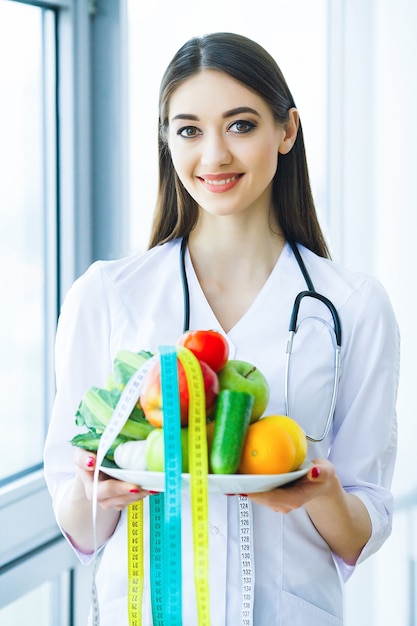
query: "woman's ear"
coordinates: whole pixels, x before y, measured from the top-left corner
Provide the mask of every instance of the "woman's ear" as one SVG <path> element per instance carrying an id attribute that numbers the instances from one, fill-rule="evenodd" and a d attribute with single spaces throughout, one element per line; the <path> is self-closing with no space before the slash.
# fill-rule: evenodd
<path id="1" fill-rule="evenodd" d="M 280 143 L 279 148 L 279 153 L 283 154 L 287 154 L 292 148 L 295 142 L 297 136 L 299 125 L 299 117 L 298 112 L 296 108 L 290 108 L 288 114 L 289 114 L 289 118 L 284 127 L 284 131 L 285 133 Z"/>

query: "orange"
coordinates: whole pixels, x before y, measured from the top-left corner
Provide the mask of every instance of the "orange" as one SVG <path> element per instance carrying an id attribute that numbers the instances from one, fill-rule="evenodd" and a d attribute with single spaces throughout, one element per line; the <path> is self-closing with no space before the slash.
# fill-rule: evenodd
<path id="1" fill-rule="evenodd" d="M 249 425 L 241 456 L 239 468 L 239 472 L 243 474 L 277 474 L 290 472 L 294 466 L 296 455 L 296 447 L 293 438 L 286 428 L 277 420 L 277 416 L 267 416 Z"/>
<path id="2" fill-rule="evenodd" d="M 292 437 L 296 448 L 296 454 L 292 470 L 296 470 L 302 465 L 306 458 L 308 445 L 307 439 L 303 429 L 301 427 L 295 420 L 287 416 L 281 415 L 274 416 L 274 418 L 276 423 L 282 425 Z"/>

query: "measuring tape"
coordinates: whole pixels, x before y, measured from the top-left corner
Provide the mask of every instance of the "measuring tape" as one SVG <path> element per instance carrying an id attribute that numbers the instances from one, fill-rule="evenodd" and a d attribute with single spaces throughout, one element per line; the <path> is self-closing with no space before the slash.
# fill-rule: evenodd
<path id="1" fill-rule="evenodd" d="M 143 501 L 141 500 L 127 507 L 127 522 L 129 530 L 128 537 L 128 608 L 129 624 L 139 626 L 142 624 L 142 604 L 144 585 L 144 556 L 143 533 Z"/>
<path id="2" fill-rule="evenodd" d="M 180 408 L 178 378 L 177 354 L 175 349 L 163 345 L 160 349 L 164 447 L 165 490 L 165 500 L 162 569 L 163 590 L 164 626 L 182 626 L 182 582 L 181 518 L 182 462 Z M 155 520 L 151 517 L 151 528 L 155 526 Z M 153 556 L 151 551 L 151 561 Z"/>
<path id="3" fill-rule="evenodd" d="M 252 507 L 251 503 L 246 496 L 239 496 L 239 532 L 242 585 L 241 626 L 252 626 L 253 620 L 254 587 L 255 583 L 255 576 L 253 546 L 253 530 Z"/>
<path id="4" fill-rule="evenodd" d="M 162 345 L 160 349 L 164 442 L 165 493 L 150 497 L 150 568 L 152 611 L 154 626 L 182 626 L 181 518 L 181 467 L 182 463 L 180 411 L 178 381 L 177 349 Z M 178 358 L 183 366 L 186 377 L 189 396 L 189 418 L 188 425 L 192 515 L 193 523 L 194 557 L 195 583 L 199 626 L 210 626 L 209 595 L 208 578 L 209 574 L 208 551 L 208 502 L 207 483 L 208 473 L 205 398 L 204 383 L 200 365 L 195 356 L 186 348 L 178 348 Z"/>
<path id="5" fill-rule="evenodd" d="M 185 347 L 172 348 L 164 346 L 160 348 L 161 372 L 164 415 L 165 494 L 152 495 L 149 500 L 150 522 L 150 571 L 153 626 L 182 626 L 181 557 L 181 441 L 179 407 L 177 356 L 184 368 L 189 392 L 189 463 L 194 555 L 194 574 L 198 619 L 198 626 L 210 626 L 208 511 L 208 467 L 204 381 L 198 359 Z M 96 532 L 97 494 L 99 469 L 108 450 L 129 417 L 140 395 L 143 379 L 158 357 L 154 355 L 131 378 L 125 388 L 108 425 L 102 435 L 97 453 L 97 460 L 94 474 L 93 497 L 94 560 L 92 594 L 93 626 L 99 626 L 99 607 L 95 583 L 98 550 Z M 143 511 L 143 502 L 140 501 L 127 507 L 128 543 L 128 610 L 130 626 L 141 626 L 144 582 Z M 254 570 L 252 524 L 252 509 L 250 501 L 245 496 L 239 496 L 239 530 L 242 582 L 242 597 L 241 620 L 242 626 L 253 626 Z"/>
<path id="6" fill-rule="evenodd" d="M 131 377 L 126 385 L 109 422 L 101 436 L 97 452 L 93 481 L 92 510 L 93 537 L 94 547 L 91 597 L 93 626 L 99 626 L 100 621 L 99 610 L 99 605 L 95 580 L 98 566 L 98 547 L 96 526 L 97 516 L 97 505 L 98 483 L 100 468 L 109 449 L 129 417 L 140 395 L 143 381 L 148 371 L 154 364 L 157 357 L 155 356 L 150 359 Z M 134 588 L 138 593 L 134 596 L 138 599 L 132 602 L 141 606 L 142 602 L 141 595 L 143 591 L 143 566 L 139 564 L 139 557 L 143 565 L 143 509 L 140 502 L 128 507 L 128 521 L 138 523 L 133 557 L 128 567 L 129 571 L 132 575 L 132 579 L 129 579 L 128 587 L 131 593 Z M 135 626 L 141 626 L 141 609 L 139 615 L 139 621 L 131 622 Z M 131 553 L 129 549 L 128 558 L 131 559 Z"/>
<path id="7" fill-rule="evenodd" d="M 208 513 L 208 465 L 205 392 L 202 372 L 198 360 L 190 351 L 183 347 L 178 347 L 176 351 L 169 348 L 161 348 L 161 352 L 170 354 L 170 369 L 166 364 L 165 375 L 168 377 L 166 395 L 163 394 L 164 420 L 164 427 L 168 432 L 164 438 L 165 451 L 169 448 L 171 455 L 170 460 L 165 457 L 166 468 L 172 467 L 177 474 L 177 480 L 180 471 L 181 445 L 180 439 L 175 440 L 169 434 L 173 426 L 169 422 L 170 418 L 176 420 L 177 430 L 175 434 L 179 437 L 179 406 L 176 406 L 177 416 L 172 405 L 175 397 L 178 402 L 178 380 L 174 379 L 173 368 L 177 374 L 176 355 L 183 366 L 186 376 L 189 395 L 189 417 L 188 426 L 189 448 L 189 463 L 194 555 L 194 573 L 198 619 L 198 626 L 210 626 L 209 564 Z M 253 626 L 253 615 L 255 576 L 253 538 L 253 525 L 252 504 L 246 496 L 238 496 L 239 508 L 239 533 L 242 594 L 241 605 L 241 626 Z M 166 565 L 166 571 L 171 571 L 172 583 L 175 584 L 174 562 Z M 180 550 L 176 551 L 172 545 L 172 552 L 180 565 L 181 559 Z M 174 484 L 170 485 L 166 475 L 166 495 L 171 492 Z M 157 622 L 154 618 L 154 625 L 165 626 L 165 622 Z M 167 623 L 182 626 L 181 620 Z M 177 496 L 181 487 L 181 483 L 176 482 Z M 164 373 L 161 373 L 162 386 L 164 389 Z M 177 578 L 181 585 L 181 580 L 177 572 Z M 169 620 L 169 611 L 165 612 Z M 179 607 L 177 615 L 181 615 Z"/>
<path id="8" fill-rule="evenodd" d="M 178 347 L 178 356 L 185 370 L 189 394 L 189 421 L 188 425 L 189 447 L 189 464 L 194 553 L 194 576 L 197 604 L 198 626 L 210 626 L 209 577 L 209 565 L 208 550 L 209 546 L 208 531 L 208 466 L 206 420 L 206 408 L 204 384 L 202 372 L 198 360 L 190 351 L 183 347 Z"/>
<path id="9" fill-rule="evenodd" d="M 163 578 L 164 530 L 164 493 L 152 495 L 149 499 L 150 517 L 151 522 L 150 525 L 150 567 L 151 593 L 151 598 L 153 622 L 153 626 L 164 626 L 164 600 L 163 596 L 164 590 Z"/>

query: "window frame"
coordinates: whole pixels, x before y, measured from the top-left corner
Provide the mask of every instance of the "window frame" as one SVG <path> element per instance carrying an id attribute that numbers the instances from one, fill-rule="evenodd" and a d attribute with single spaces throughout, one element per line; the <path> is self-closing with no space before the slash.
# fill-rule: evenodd
<path id="1" fill-rule="evenodd" d="M 127 176 L 127 70 L 126 49 L 126 0 L 47 0 L 9 0 L 56 11 L 56 162 L 51 158 L 47 166 L 55 168 L 57 185 L 48 189 L 49 199 L 57 204 L 57 213 L 48 225 L 48 232 L 56 242 L 46 251 L 51 262 L 48 278 L 52 288 L 47 296 L 51 314 L 47 322 L 50 331 L 46 358 L 50 365 L 50 374 L 45 391 L 52 405 L 54 390 L 53 355 L 56 323 L 59 310 L 66 293 L 74 281 L 96 259 L 120 255 L 127 248 Z M 0 481 L 0 531 L 8 540 L 0 545 L 0 609 L 48 580 L 59 589 L 59 605 L 57 610 L 52 606 L 51 624 L 85 625 L 89 602 L 91 567 L 82 566 L 62 535 L 56 522 L 43 474 L 43 465 L 28 468 L 12 478 Z M 50 409 L 45 414 L 45 433 L 49 422 Z M 109 117 L 114 120 L 114 124 L 108 124 Z M 107 69 L 100 73 L 99 66 Z M 34 567 L 38 575 L 33 576 Z"/>
<path id="2" fill-rule="evenodd" d="M 53 351 L 56 321 L 63 294 L 74 279 L 91 260 L 90 225 L 90 136 L 85 131 L 89 117 L 89 63 L 85 63 L 89 48 L 89 10 L 86 4 L 65 0 L 42 2 L 10 0 L 55 11 L 56 20 L 54 37 L 56 45 L 55 67 L 48 69 L 55 72 L 57 87 L 54 110 L 45 112 L 51 124 L 51 114 L 56 114 L 50 134 L 46 138 L 45 166 L 51 168 L 56 175 L 45 191 L 47 203 L 56 207 L 56 211 L 48 211 L 49 220 L 46 226 L 47 248 L 45 252 L 47 263 L 46 318 L 47 332 L 45 359 L 48 363 L 45 385 L 46 408 L 44 419 L 44 433 L 47 429 L 54 392 Z M 70 601 L 72 587 L 69 583 L 64 586 L 60 583 L 79 562 L 67 544 L 56 523 L 49 494 L 44 481 L 42 462 L 0 481 L 0 531 L 7 540 L 0 545 L 0 609 L 48 580 L 65 589 L 65 597 Z M 78 122 L 85 119 L 84 127 Z M 77 232 L 83 233 L 81 240 Z M 33 576 L 35 566 L 37 575 Z"/>

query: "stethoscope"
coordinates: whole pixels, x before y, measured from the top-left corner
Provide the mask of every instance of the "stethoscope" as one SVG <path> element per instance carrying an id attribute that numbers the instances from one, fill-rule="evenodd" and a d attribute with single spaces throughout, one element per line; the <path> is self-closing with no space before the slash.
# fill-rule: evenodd
<path id="1" fill-rule="evenodd" d="M 286 351 L 285 382 L 285 399 L 286 415 L 291 415 L 289 403 L 290 369 L 291 359 L 294 339 L 297 332 L 299 311 L 302 300 L 306 298 L 313 298 L 323 303 L 331 313 L 335 338 L 334 347 L 334 371 L 332 391 L 330 406 L 324 427 L 320 436 L 314 437 L 307 435 L 308 439 L 313 442 L 322 442 L 327 436 L 330 429 L 335 408 L 338 390 L 340 366 L 340 358 L 342 335 L 340 318 L 334 305 L 328 298 L 317 292 L 295 242 L 289 242 L 290 246 L 307 285 L 308 289 L 300 292 L 295 299 L 289 323 L 289 334 Z M 180 255 L 180 271 L 182 284 L 184 304 L 184 315 L 183 332 L 189 331 L 190 313 L 190 295 L 185 263 L 185 256 L 187 245 L 187 237 L 184 237 L 181 242 Z"/>

